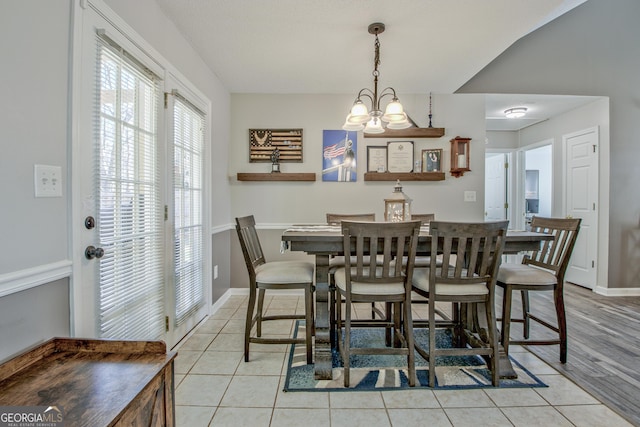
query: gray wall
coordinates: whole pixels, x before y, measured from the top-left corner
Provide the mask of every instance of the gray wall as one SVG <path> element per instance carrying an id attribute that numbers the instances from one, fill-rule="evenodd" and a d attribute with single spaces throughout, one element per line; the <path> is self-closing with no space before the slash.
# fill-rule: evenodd
<path id="1" fill-rule="evenodd" d="M 0 241 L 0 290 L 15 283 L 29 282 L 33 288 L 0 297 L 0 360 L 53 335 L 68 335 L 70 331 L 70 277 L 60 278 L 60 265 L 69 265 L 71 257 L 71 199 L 69 191 L 72 172 L 70 168 L 71 125 L 70 120 L 72 35 L 73 31 L 72 6 L 81 4 L 79 0 L 28 0 L 2 3 L 0 15 L 0 55 L 3 59 L 0 76 L 4 84 L 4 102 L 0 104 L 0 149 Z M 219 265 L 220 277 L 213 284 L 213 295 L 221 295 L 229 286 L 229 239 L 230 195 L 227 168 L 230 114 L 230 95 L 217 78 L 161 11 L 154 0 L 106 0 L 105 2 L 211 101 L 211 164 L 207 165 L 211 173 L 211 219 L 214 262 Z M 63 198 L 34 198 L 34 164 L 62 166 Z"/>
<path id="2" fill-rule="evenodd" d="M 610 101 L 610 184 L 600 194 L 609 194 L 609 252 L 608 288 L 640 287 L 640 273 L 630 273 L 640 261 L 640 251 L 635 243 L 640 223 L 640 202 L 636 183 L 640 181 L 640 170 L 637 160 L 640 156 L 640 50 L 640 27 L 636 24 L 640 13 L 640 3 L 636 0 L 590 0 L 580 6 L 518 41 L 457 91 L 461 93 L 527 93 L 608 96 Z"/>

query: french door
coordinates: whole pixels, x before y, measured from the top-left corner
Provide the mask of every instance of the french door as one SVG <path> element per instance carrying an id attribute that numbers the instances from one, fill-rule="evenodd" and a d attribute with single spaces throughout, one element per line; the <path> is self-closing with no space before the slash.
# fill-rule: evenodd
<path id="1" fill-rule="evenodd" d="M 167 94 L 167 87 L 176 83 L 152 57 L 89 8 L 82 18 L 82 30 L 76 29 L 75 39 L 83 44 L 76 51 L 81 84 L 76 86 L 78 132 L 73 151 L 74 182 L 73 187 L 74 211 L 72 228 L 74 232 L 74 335 L 119 339 L 164 340 L 172 347 L 206 312 L 204 222 L 203 208 L 204 114 L 176 90 Z"/>

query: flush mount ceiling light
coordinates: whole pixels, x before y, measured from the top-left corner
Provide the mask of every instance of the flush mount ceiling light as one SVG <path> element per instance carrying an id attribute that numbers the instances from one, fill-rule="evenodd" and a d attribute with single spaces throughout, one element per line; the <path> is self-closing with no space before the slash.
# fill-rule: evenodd
<path id="1" fill-rule="evenodd" d="M 368 30 L 369 33 L 375 35 L 374 54 L 374 68 L 373 72 L 374 80 L 374 86 L 373 91 L 367 88 L 364 88 L 360 90 L 342 128 L 345 130 L 357 131 L 364 130 L 365 133 L 383 133 L 385 124 L 388 129 L 403 129 L 413 126 L 409 119 L 397 97 L 395 90 L 391 87 L 386 87 L 379 95 L 378 90 L 378 80 L 379 74 L 378 67 L 380 63 L 380 45 L 378 37 L 385 29 L 384 23 L 374 23 L 369 25 Z M 383 114 L 380 106 L 381 100 L 388 95 L 392 97 Z M 368 98 L 372 104 L 369 110 L 361 98 Z"/>
<path id="2" fill-rule="evenodd" d="M 518 107 L 514 108 L 508 109 L 504 111 L 506 117 L 509 118 L 519 118 L 523 117 L 526 113 L 527 112 L 527 108 L 523 107 Z"/>

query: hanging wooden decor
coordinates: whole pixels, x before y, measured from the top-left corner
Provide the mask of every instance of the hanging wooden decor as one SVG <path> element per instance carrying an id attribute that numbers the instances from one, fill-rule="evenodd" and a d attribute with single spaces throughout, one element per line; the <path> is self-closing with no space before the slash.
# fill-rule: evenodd
<path id="1" fill-rule="evenodd" d="M 249 129 L 250 145 L 250 162 L 271 162 L 273 153 L 277 148 L 279 152 L 279 162 L 303 162 L 302 154 L 303 130 L 299 128 L 297 129 Z"/>

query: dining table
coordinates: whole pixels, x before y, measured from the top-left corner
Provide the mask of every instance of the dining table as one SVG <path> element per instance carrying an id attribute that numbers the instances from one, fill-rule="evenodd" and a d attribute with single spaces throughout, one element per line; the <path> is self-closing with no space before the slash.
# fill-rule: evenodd
<path id="1" fill-rule="evenodd" d="M 340 225 L 308 224 L 310 225 L 295 225 L 288 228 L 283 232 L 281 240 L 281 253 L 287 250 L 304 252 L 315 257 L 315 335 L 314 358 L 314 374 L 316 380 L 332 380 L 332 326 L 330 316 L 329 262 L 331 256 L 343 255 L 343 240 Z M 503 254 L 516 254 L 539 249 L 542 241 L 553 239 L 552 235 L 530 231 L 514 230 L 507 230 Z M 428 224 L 421 228 L 418 241 L 417 255 L 429 256 L 431 248 L 431 237 L 428 230 Z M 499 364 L 501 378 L 515 378 L 516 374 L 506 353 L 501 349 Z"/>

